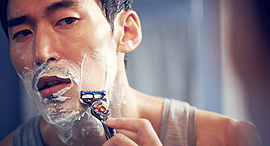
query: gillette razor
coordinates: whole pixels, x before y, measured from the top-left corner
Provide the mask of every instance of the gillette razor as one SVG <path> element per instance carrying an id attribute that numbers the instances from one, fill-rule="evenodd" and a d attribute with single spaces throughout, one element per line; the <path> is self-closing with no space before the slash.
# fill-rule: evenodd
<path id="1" fill-rule="evenodd" d="M 109 139 L 116 134 L 116 133 L 115 129 L 111 128 L 106 125 L 106 121 L 109 117 L 110 115 L 110 111 L 107 106 L 106 103 L 107 99 L 105 98 L 106 94 L 105 91 L 81 91 L 81 99 L 84 103 L 88 104 L 91 110 L 91 114 L 99 120 L 100 120 L 103 126 L 107 140 Z"/>

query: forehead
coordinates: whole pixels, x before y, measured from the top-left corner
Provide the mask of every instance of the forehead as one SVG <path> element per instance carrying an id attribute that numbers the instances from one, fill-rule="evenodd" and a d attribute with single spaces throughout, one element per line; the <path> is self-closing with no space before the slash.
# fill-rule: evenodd
<path id="1" fill-rule="evenodd" d="M 99 0 L 9 0 L 7 10 L 7 16 L 8 18 L 13 17 L 17 17 L 23 15 L 29 14 L 33 14 L 33 15 L 45 13 L 49 11 L 54 11 L 55 9 L 64 8 L 76 8 L 80 9 L 85 7 L 88 6 L 95 4 L 97 5 L 97 1 Z"/>

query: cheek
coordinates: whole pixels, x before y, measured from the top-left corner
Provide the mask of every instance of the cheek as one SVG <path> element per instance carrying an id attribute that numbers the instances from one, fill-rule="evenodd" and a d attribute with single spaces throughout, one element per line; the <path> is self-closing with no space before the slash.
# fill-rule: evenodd
<path id="1" fill-rule="evenodd" d="M 66 59 L 74 58 L 74 60 L 77 57 L 83 57 L 84 53 L 85 54 L 91 55 L 90 54 L 95 46 L 96 48 L 95 42 L 97 42 L 94 37 L 91 36 L 93 35 L 87 35 L 92 33 L 85 29 L 84 32 L 81 28 L 80 30 L 73 31 L 77 33 L 73 34 L 73 33 L 67 36 L 61 36 L 60 46 L 56 46 L 63 51 L 61 52 L 67 56 Z"/>
<path id="2" fill-rule="evenodd" d="M 61 48 L 62 52 L 61 54 L 65 56 L 60 57 L 68 60 L 72 60 L 74 61 L 79 62 L 83 61 L 81 60 L 86 54 L 88 58 L 89 57 L 93 58 L 93 57 L 99 49 L 103 47 L 103 45 L 104 41 L 96 38 L 97 37 L 90 36 L 83 34 L 79 34 L 68 38 L 63 41 L 62 42 Z M 91 60 L 90 62 L 95 62 L 95 60 Z"/>
<path id="3" fill-rule="evenodd" d="M 28 47 L 23 47 L 25 48 L 23 50 L 22 47 L 14 46 L 11 45 L 10 48 L 10 56 L 12 64 L 14 68 L 18 74 L 22 75 L 23 71 L 26 67 L 32 69 L 34 65 L 33 60 L 33 56 L 30 50 L 29 49 L 25 49 L 26 48 Z"/>

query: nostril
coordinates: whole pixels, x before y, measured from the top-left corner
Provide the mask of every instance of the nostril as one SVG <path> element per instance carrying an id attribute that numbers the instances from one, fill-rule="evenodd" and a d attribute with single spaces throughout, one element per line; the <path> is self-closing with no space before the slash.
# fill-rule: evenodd
<path id="1" fill-rule="evenodd" d="M 42 61 L 39 60 L 35 61 L 35 65 L 38 65 L 39 66 L 44 63 L 48 63 L 52 61 L 56 61 L 57 59 L 52 57 L 48 59 L 47 60 L 46 62 Z"/>
<path id="2" fill-rule="evenodd" d="M 49 58 L 47 61 L 47 62 L 54 61 L 57 59 L 55 58 Z"/>
<path id="3" fill-rule="evenodd" d="M 46 61 L 46 63 L 50 63 L 50 62 L 58 60 L 57 59 L 52 57 L 50 58 Z"/>

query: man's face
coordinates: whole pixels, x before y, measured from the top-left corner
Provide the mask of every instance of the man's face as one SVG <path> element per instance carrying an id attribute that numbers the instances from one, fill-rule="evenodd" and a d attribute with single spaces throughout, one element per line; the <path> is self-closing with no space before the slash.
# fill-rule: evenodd
<path id="1" fill-rule="evenodd" d="M 48 122 L 57 125 L 74 120 L 75 117 L 83 112 L 88 107 L 79 102 L 80 90 L 105 90 L 110 92 L 114 84 L 114 79 L 116 75 L 117 61 L 116 42 L 110 26 L 105 17 L 99 3 L 99 0 L 15 0 L 9 0 L 7 15 L 9 25 L 10 51 L 11 59 L 14 67 L 24 84 L 32 102 L 37 109 Z"/>

